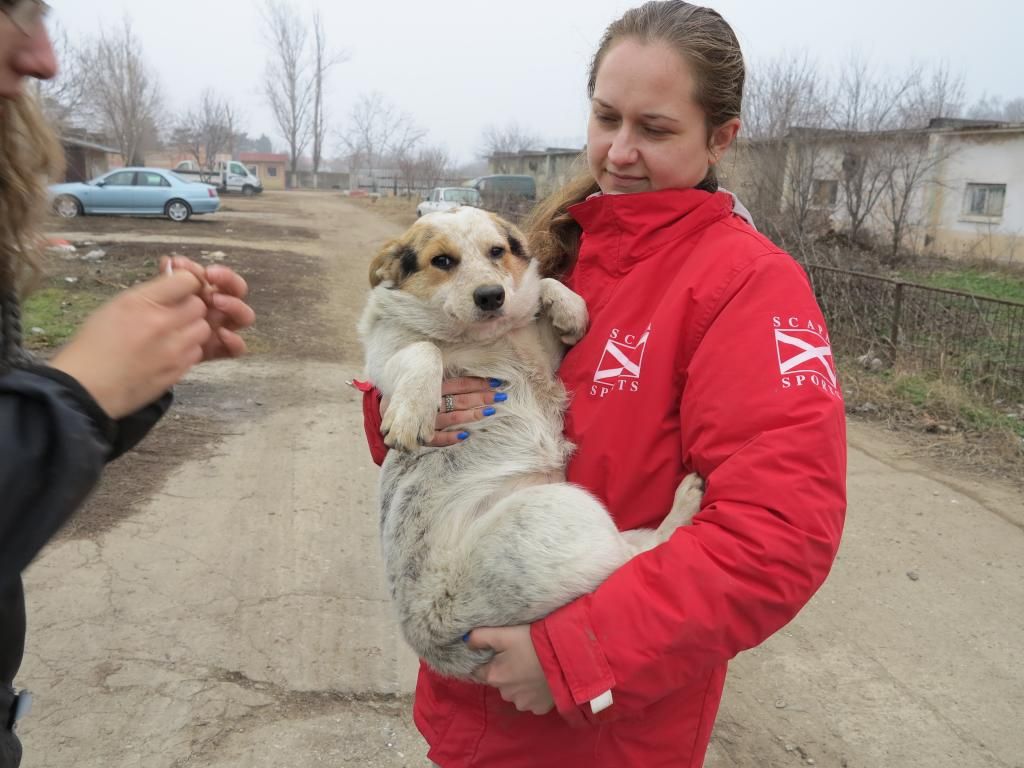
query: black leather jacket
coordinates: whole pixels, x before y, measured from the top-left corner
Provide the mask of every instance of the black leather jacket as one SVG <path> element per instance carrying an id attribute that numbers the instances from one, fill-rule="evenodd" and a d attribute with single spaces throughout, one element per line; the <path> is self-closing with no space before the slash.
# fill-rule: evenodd
<path id="1" fill-rule="evenodd" d="M 25 610 L 20 573 L 68 518 L 77 510 L 97 483 L 105 463 L 117 457 L 140 441 L 171 405 L 171 393 L 122 420 L 111 420 L 81 385 L 69 375 L 37 363 L 22 350 L 18 306 L 12 294 L 0 295 L 0 686 L 10 686 L 22 660 L 25 631 Z"/>

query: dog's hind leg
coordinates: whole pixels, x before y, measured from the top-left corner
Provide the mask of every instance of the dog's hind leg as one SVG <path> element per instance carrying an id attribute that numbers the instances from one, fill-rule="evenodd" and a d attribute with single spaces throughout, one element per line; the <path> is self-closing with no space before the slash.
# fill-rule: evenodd
<path id="1" fill-rule="evenodd" d="M 623 532 L 622 534 L 636 554 L 649 550 L 668 540 L 679 527 L 689 524 L 694 516 L 699 510 L 704 488 L 703 480 L 697 473 L 691 473 L 682 480 L 675 493 L 673 504 L 668 514 L 657 529 L 639 529 Z"/>
<path id="2" fill-rule="evenodd" d="M 508 495 L 467 529 L 458 545 L 452 548 L 452 556 L 466 565 L 466 582 L 469 587 L 460 606 L 460 615 L 472 618 L 470 628 L 530 623 L 583 594 L 591 592 L 612 572 L 630 559 L 631 551 L 600 502 L 581 488 L 567 484 L 548 484 L 520 489 Z"/>

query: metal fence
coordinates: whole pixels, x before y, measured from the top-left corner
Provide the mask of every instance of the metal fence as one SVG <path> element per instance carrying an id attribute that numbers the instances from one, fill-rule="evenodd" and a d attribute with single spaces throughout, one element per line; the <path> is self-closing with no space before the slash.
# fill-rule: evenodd
<path id="1" fill-rule="evenodd" d="M 971 392 L 992 401 L 1024 403 L 1024 303 L 993 299 L 946 289 L 933 288 L 866 273 L 815 264 L 804 264 L 828 323 L 834 352 L 847 357 L 874 356 L 890 364 L 959 383 Z M 515 223 L 521 223 L 525 210 L 503 207 L 497 212 Z"/>
<path id="2" fill-rule="evenodd" d="M 905 369 L 909 368 L 959 382 L 972 392 L 993 400 L 1024 402 L 1024 304 L 982 297 L 966 293 L 923 286 L 868 274 L 819 265 L 807 265 L 817 298 L 828 321 L 834 350 L 839 354 L 853 355 L 876 354 Z"/>

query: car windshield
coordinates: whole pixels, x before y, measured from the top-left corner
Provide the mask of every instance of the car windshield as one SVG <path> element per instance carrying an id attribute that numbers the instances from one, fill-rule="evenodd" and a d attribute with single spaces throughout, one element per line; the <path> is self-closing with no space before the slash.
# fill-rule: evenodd
<path id="1" fill-rule="evenodd" d="M 480 196 L 477 190 L 468 188 L 460 188 L 458 189 L 448 189 L 444 191 L 443 199 L 447 202 L 453 202 L 469 204 L 479 203 Z"/>
<path id="2" fill-rule="evenodd" d="M 170 171 L 167 172 L 167 176 L 173 179 L 185 184 L 189 184 L 194 183 L 193 180 L 184 177 L 174 172 Z"/>

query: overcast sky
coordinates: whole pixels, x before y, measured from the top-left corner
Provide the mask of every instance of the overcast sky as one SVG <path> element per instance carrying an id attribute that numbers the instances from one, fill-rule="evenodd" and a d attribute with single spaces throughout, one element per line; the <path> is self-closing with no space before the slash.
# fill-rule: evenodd
<path id="1" fill-rule="evenodd" d="M 587 110 L 585 95 L 586 68 L 605 25 L 636 3 L 613 0 L 367 0 L 290 0 L 296 11 L 309 17 L 314 7 L 322 9 L 329 46 L 347 52 L 349 59 L 332 71 L 327 102 L 332 124 L 340 128 L 358 94 L 376 90 L 428 130 L 428 141 L 445 146 L 457 160 L 470 160 L 480 147 L 483 126 L 516 120 L 551 146 L 582 146 Z M 711 3 L 736 29 L 750 66 L 780 53 L 805 52 L 824 67 L 836 67 L 855 50 L 882 69 L 897 72 L 914 62 L 945 63 L 965 77 L 968 104 L 987 94 L 1008 99 L 1024 95 L 1022 40 L 1024 4 L 1007 0 L 975 0 L 971 3 L 915 0 L 774 0 L 723 0 Z M 254 137 L 266 132 L 279 150 L 284 146 L 261 96 L 268 49 L 264 41 L 258 0 L 52 0 L 53 16 L 75 41 L 129 15 L 163 87 L 168 113 L 186 109 L 205 86 L 229 95 L 245 116 L 244 127 Z"/>

